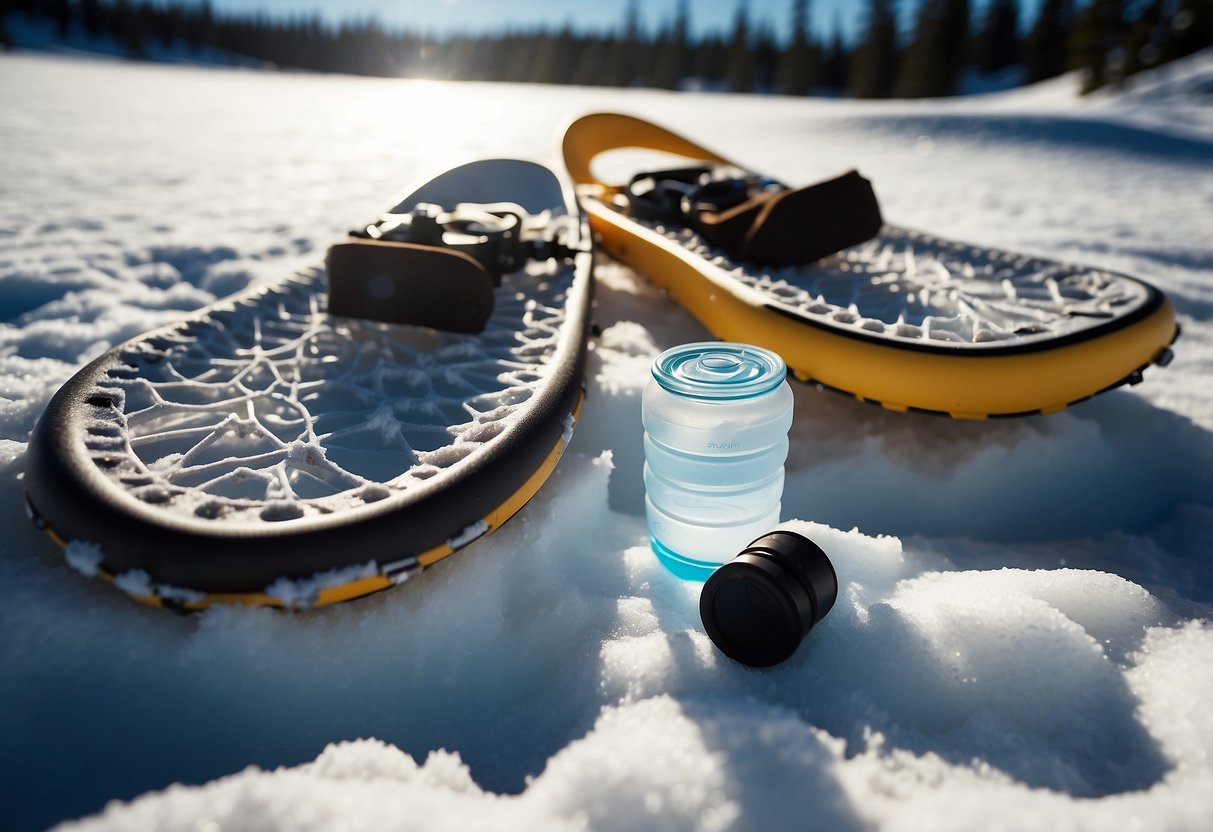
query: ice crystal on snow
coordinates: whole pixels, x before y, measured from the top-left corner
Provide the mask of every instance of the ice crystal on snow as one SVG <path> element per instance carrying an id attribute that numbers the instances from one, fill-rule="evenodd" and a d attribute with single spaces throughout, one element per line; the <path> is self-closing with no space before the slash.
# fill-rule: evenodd
<path id="1" fill-rule="evenodd" d="M 102 550 L 98 544 L 77 540 L 69 541 L 65 550 L 66 562 L 75 570 L 86 577 L 92 577 L 96 575 L 103 557 Z"/>

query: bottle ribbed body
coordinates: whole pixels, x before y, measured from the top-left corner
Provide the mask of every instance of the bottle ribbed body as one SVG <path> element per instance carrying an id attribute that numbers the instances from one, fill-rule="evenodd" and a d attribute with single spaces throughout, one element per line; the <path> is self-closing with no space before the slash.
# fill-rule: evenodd
<path id="1" fill-rule="evenodd" d="M 752 540 L 771 530 L 779 521 L 793 400 L 783 362 L 772 353 L 745 345 L 711 342 L 674 348 L 658 358 L 643 397 L 646 511 L 652 545 L 661 562 L 681 577 L 703 580 Z"/>

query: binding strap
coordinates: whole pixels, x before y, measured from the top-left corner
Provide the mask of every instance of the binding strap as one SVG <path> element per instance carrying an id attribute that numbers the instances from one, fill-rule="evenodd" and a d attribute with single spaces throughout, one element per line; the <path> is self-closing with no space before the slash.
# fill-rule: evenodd
<path id="1" fill-rule="evenodd" d="M 451 249 L 407 243 L 359 239 L 330 246 L 326 261 L 329 289 L 328 314 L 391 323 L 421 325 L 454 332 L 477 333 L 483 330 L 494 307 L 494 282 L 482 264 L 468 254 Z"/>
<path id="2" fill-rule="evenodd" d="M 561 225 L 551 229 L 546 215 L 529 228 L 527 211 L 513 202 L 481 205 L 461 204 L 449 212 L 436 205 L 423 203 L 406 213 L 384 215 L 379 222 L 351 232 L 351 240 L 330 247 L 326 261 L 329 287 L 329 314 L 402 324 L 421 325 L 452 332 L 477 333 L 483 330 L 494 307 L 494 288 L 500 284 L 502 276 L 522 268 L 528 260 L 569 259 L 578 252 L 569 247 Z"/>
<path id="3" fill-rule="evenodd" d="M 740 260 L 764 265 L 785 266 L 807 264 L 876 236 L 884 222 L 870 182 L 853 170 L 833 179 L 794 190 L 768 178 L 749 174 L 731 166 L 703 166 L 637 174 L 625 189 L 629 214 L 638 218 L 658 222 L 671 222 L 692 228 L 714 246 Z"/>

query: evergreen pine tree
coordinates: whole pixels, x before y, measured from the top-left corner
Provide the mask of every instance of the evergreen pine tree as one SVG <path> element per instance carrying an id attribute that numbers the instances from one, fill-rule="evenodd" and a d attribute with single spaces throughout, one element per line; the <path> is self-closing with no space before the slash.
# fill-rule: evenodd
<path id="1" fill-rule="evenodd" d="M 636 81 L 640 74 L 638 65 L 641 59 L 644 45 L 640 22 L 638 0 L 630 0 L 625 12 L 624 22 L 619 36 L 612 45 L 606 64 L 603 83 L 607 85 L 625 87 L 630 86 Z"/>
<path id="2" fill-rule="evenodd" d="M 201 12 L 183 11 L 184 20 L 182 24 L 182 33 L 186 38 L 186 46 L 189 51 L 196 52 L 203 46 L 203 36 L 200 25 Z M 96 6 L 98 0 L 84 0 L 84 21 L 85 29 L 89 28 L 89 4 Z"/>
<path id="3" fill-rule="evenodd" d="M 579 55 L 572 79 L 572 84 L 584 86 L 593 86 L 603 84 L 606 58 L 610 41 L 602 37 L 591 37 L 584 43 Z"/>
<path id="4" fill-rule="evenodd" d="M 1018 30 L 1018 3 L 1014 0 L 993 0 L 988 7 L 981 27 L 976 37 L 975 62 L 980 70 L 987 73 L 996 72 L 1020 62 L 1020 40 Z"/>
<path id="5" fill-rule="evenodd" d="M 1141 12 L 1137 20 L 1130 24 L 1124 47 L 1125 60 L 1123 76 L 1127 77 L 1155 65 L 1160 61 L 1168 30 L 1165 0 L 1152 0 Z"/>
<path id="6" fill-rule="evenodd" d="M 707 82 L 719 82 L 724 78 L 727 49 L 725 44 L 719 36 L 711 35 L 700 40 L 693 49 L 692 70 L 692 76 Z"/>
<path id="7" fill-rule="evenodd" d="M 793 0 L 791 18 L 790 40 L 780 56 L 778 82 L 779 92 L 786 95 L 807 95 L 817 81 L 816 52 L 810 40 L 808 28 L 808 0 Z"/>
<path id="8" fill-rule="evenodd" d="M 1179 0 L 1177 9 L 1172 16 L 1170 30 L 1165 36 L 1162 57 L 1164 61 L 1186 56 L 1202 49 L 1213 45 L 1213 3 L 1208 0 Z"/>
<path id="9" fill-rule="evenodd" d="M 1119 81 L 1123 71 L 1123 52 L 1122 45 L 1127 28 L 1124 16 L 1125 11 L 1123 0 L 1093 0 L 1079 15 L 1069 42 L 1070 65 L 1081 72 L 1081 93 L 1086 94 L 1111 82 Z"/>
<path id="10" fill-rule="evenodd" d="M 853 53 L 850 77 L 850 91 L 852 96 L 858 98 L 885 98 L 892 94 L 895 72 L 898 59 L 896 18 L 893 0 L 870 0 L 865 37 Z"/>
<path id="11" fill-rule="evenodd" d="M 524 40 L 529 41 L 525 49 L 532 54 L 528 75 L 522 79 L 537 83 L 553 84 L 567 83 L 574 70 L 570 67 L 572 51 L 571 47 L 572 35 L 571 29 L 566 27 L 557 32 L 539 30 Z"/>
<path id="12" fill-rule="evenodd" d="M 1035 22 L 1024 43 L 1023 52 L 1026 83 L 1033 83 L 1057 76 L 1066 71 L 1068 64 L 1068 44 L 1073 28 L 1073 0 L 1044 0 Z"/>
<path id="13" fill-rule="evenodd" d="M 534 83 L 553 83 L 556 76 L 556 45 L 554 36 L 545 32 L 535 34 L 534 50 L 528 77 L 524 79 Z"/>
<path id="14" fill-rule="evenodd" d="M 1069 64 L 1081 73 L 1081 91 L 1084 95 L 1103 85 L 1105 56 L 1102 41 L 1100 0 L 1093 0 L 1092 4 L 1080 12 L 1075 22 L 1075 26 L 1069 41 Z"/>
<path id="15" fill-rule="evenodd" d="M 935 97 L 953 95 L 958 91 L 960 78 L 964 66 L 968 36 L 968 0 L 923 0 L 919 8 L 913 37 L 899 68 L 894 94 L 900 97 Z"/>
<path id="16" fill-rule="evenodd" d="M 192 50 L 197 50 L 204 47 L 211 48 L 217 48 L 215 24 L 210 0 L 203 0 L 203 2 L 193 13 L 188 15 L 185 24 L 185 34 L 187 43 Z M 96 0 L 92 0 L 95 4 Z"/>
<path id="17" fill-rule="evenodd" d="M 154 10 L 154 29 L 157 38 L 165 49 L 172 49 L 183 34 L 183 10 L 179 4 Z"/>
<path id="18" fill-rule="evenodd" d="M 374 19 L 354 33 L 355 49 L 359 55 L 360 74 L 385 77 L 394 74 L 394 63 L 388 51 L 387 40 L 380 24 Z"/>
<path id="19" fill-rule="evenodd" d="M 500 35 L 489 38 L 488 36 L 462 38 L 462 54 L 467 56 L 465 65 L 471 65 L 475 68 L 468 77 L 482 81 L 500 79 L 504 52 Z M 407 73 L 415 55 L 419 50 L 414 37 L 407 37 L 395 47 L 398 63 L 402 73 Z"/>
<path id="20" fill-rule="evenodd" d="M 554 82 L 561 84 L 569 84 L 576 70 L 580 49 L 580 39 L 574 32 L 570 23 L 566 22 L 561 29 L 556 40 L 557 75 Z"/>
<path id="21" fill-rule="evenodd" d="M 752 89 L 757 89 L 764 92 L 776 89 L 778 66 L 781 52 L 776 38 L 769 25 L 764 25 L 750 36 L 752 60 L 754 69 Z"/>
<path id="22" fill-rule="evenodd" d="M 501 80 L 516 82 L 526 82 L 532 75 L 532 60 L 535 50 L 535 44 L 531 38 L 516 33 L 507 38 L 505 43 L 504 56 L 501 75 Z"/>
<path id="23" fill-rule="evenodd" d="M 112 9 L 116 29 L 115 33 L 126 57 L 134 59 L 146 59 L 146 34 L 143 18 L 131 4 L 128 0 L 117 0 Z"/>
<path id="24" fill-rule="evenodd" d="M 846 90 L 848 86 L 848 54 L 841 35 L 841 26 L 836 23 L 833 39 L 824 53 L 822 73 L 822 85 L 828 88 L 839 90 Z"/>
<path id="25" fill-rule="evenodd" d="M 675 89 L 683 78 L 689 73 L 689 0 L 679 0 L 675 16 L 664 37 L 659 38 L 655 46 L 656 50 L 652 80 L 652 86 L 668 89 Z"/>
<path id="26" fill-rule="evenodd" d="M 84 30 L 89 36 L 96 37 L 101 31 L 99 0 L 81 0 L 80 5 L 80 14 L 81 24 Z"/>
<path id="27" fill-rule="evenodd" d="M 939 20 L 941 0 L 923 0 L 917 10 L 912 37 L 899 65 L 893 94 L 899 97 L 920 98 L 939 94 L 934 90 L 942 58 L 938 53 L 941 28 Z"/>
<path id="28" fill-rule="evenodd" d="M 739 0 L 734 22 L 733 31 L 728 50 L 726 74 L 727 91 L 732 92 L 750 92 L 754 86 L 755 58 L 749 40 L 749 17 L 748 0 Z"/>
<path id="29" fill-rule="evenodd" d="M 53 0 L 51 7 L 51 14 L 56 24 L 56 29 L 58 34 L 61 39 L 65 39 L 71 34 L 73 11 L 72 6 L 69 0 Z"/>
<path id="30" fill-rule="evenodd" d="M 7 14 L 9 10 L 10 0 L 0 0 L 0 49 L 9 50 L 13 45 L 12 39 L 6 27 Z"/>
<path id="31" fill-rule="evenodd" d="M 946 95 L 955 94 L 960 91 L 960 81 L 968 61 L 968 45 L 970 37 L 970 0 L 944 0 L 942 47 L 944 58 L 944 80 L 941 87 Z"/>

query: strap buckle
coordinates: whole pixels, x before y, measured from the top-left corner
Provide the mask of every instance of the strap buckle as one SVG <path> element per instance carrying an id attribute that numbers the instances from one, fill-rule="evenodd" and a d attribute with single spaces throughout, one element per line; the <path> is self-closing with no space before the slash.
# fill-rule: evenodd
<path id="1" fill-rule="evenodd" d="M 562 227 L 548 230 L 547 216 L 539 223 L 527 223 L 532 217 L 520 206 L 514 203 L 458 204 L 450 212 L 435 204 L 422 203 L 405 213 L 384 215 L 378 222 L 349 232 L 356 238 L 408 243 L 453 249 L 471 256 L 492 276 L 495 284 L 499 284 L 502 276 L 522 268 L 528 261 L 554 259 L 565 263 L 580 251 L 567 245 L 568 231 Z"/>
<path id="2" fill-rule="evenodd" d="M 805 265 L 878 235 L 883 222 L 871 183 L 853 170 L 829 180 L 793 190 L 768 177 L 752 174 L 728 165 L 701 166 L 641 173 L 633 178 L 615 204 L 635 218 L 693 230 L 711 246 L 738 260 L 769 266 Z"/>
<path id="3" fill-rule="evenodd" d="M 724 211 L 743 203 L 761 193 L 784 190 L 785 186 L 771 178 L 749 173 L 729 165 L 702 165 L 688 167 L 637 173 L 629 182 L 625 190 L 631 216 L 650 221 L 676 221 L 684 225 L 686 219 L 704 211 Z"/>

